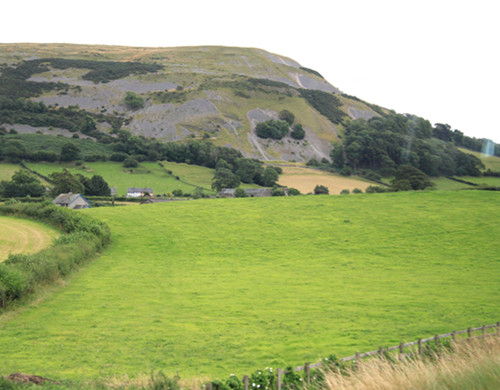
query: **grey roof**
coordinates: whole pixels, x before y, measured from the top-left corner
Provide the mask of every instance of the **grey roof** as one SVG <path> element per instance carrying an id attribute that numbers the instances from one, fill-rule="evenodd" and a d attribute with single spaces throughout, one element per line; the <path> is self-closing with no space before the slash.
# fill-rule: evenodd
<path id="1" fill-rule="evenodd" d="M 64 193 L 58 195 L 53 201 L 54 204 L 69 204 L 74 201 L 74 200 L 80 196 L 80 194 Z"/>
<path id="2" fill-rule="evenodd" d="M 134 192 L 145 192 L 152 193 L 153 191 L 153 189 L 151 188 L 137 188 L 133 187 L 131 188 L 127 188 L 127 193 Z"/>
<path id="3" fill-rule="evenodd" d="M 72 203 L 76 198 L 82 198 L 86 203 L 91 204 L 80 194 L 73 194 L 70 192 L 66 194 L 59 194 L 52 202 L 52 203 L 62 205 L 68 205 Z"/>

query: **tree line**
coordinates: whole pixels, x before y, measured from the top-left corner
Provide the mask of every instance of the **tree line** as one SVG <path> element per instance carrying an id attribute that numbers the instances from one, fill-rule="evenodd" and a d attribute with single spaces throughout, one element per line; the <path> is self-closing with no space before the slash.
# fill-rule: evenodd
<path id="1" fill-rule="evenodd" d="M 444 141 L 435 137 L 437 124 L 434 128 L 428 120 L 412 115 L 392 114 L 385 117 L 374 117 L 367 121 L 363 119 L 355 120 L 347 124 L 343 144 L 338 143 L 334 145 L 331 155 L 333 166 L 347 174 L 364 169 L 368 169 L 376 172 L 383 176 L 394 176 L 398 168 L 404 164 L 416 168 L 430 176 L 450 175 L 467 176 L 479 176 L 484 166 L 481 161 L 476 157 L 458 150 L 456 143 Z"/>

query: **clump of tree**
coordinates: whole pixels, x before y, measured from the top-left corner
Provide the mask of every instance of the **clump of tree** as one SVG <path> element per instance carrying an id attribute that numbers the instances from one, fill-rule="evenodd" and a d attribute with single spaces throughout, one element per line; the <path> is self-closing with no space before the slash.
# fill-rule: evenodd
<path id="1" fill-rule="evenodd" d="M 273 187 L 277 182 L 279 178 L 279 173 L 283 171 L 278 167 L 268 166 L 264 168 L 263 164 L 260 160 L 245 158 L 239 158 L 232 164 L 223 159 L 219 160 L 216 165 L 216 171 L 212 181 L 212 189 L 219 191 L 225 188 L 237 188 L 241 183 L 256 184 L 268 187 Z"/>
<path id="2" fill-rule="evenodd" d="M 269 138 L 277 140 L 281 139 L 288 134 L 289 126 L 287 122 L 282 120 L 276 120 L 272 119 L 267 121 L 258 123 L 255 130 L 258 137 L 263 138 Z"/>
<path id="3" fill-rule="evenodd" d="M 90 179 L 80 174 L 73 175 L 69 170 L 65 169 L 59 172 L 54 172 L 49 175 L 50 180 L 52 181 L 53 187 L 50 193 L 52 196 L 56 196 L 62 193 L 69 193 L 67 192 L 80 193 L 89 196 L 110 196 L 111 194 L 110 188 L 107 182 L 99 175 L 93 175 Z"/>
<path id="4" fill-rule="evenodd" d="M 45 186 L 34 176 L 25 170 L 20 170 L 15 172 L 10 181 L 0 181 L 0 196 L 5 198 L 20 197 L 41 197 L 45 195 Z"/>
<path id="5" fill-rule="evenodd" d="M 341 110 L 342 102 L 332 93 L 322 91 L 318 90 L 306 89 L 299 89 L 301 96 L 307 100 L 309 104 L 319 112 L 326 117 L 332 122 L 336 124 L 340 124 L 347 115 Z"/>
<path id="6" fill-rule="evenodd" d="M 291 134 L 291 137 L 297 140 L 301 140 L 304 139 L 305 135 L 305 131 L 300 123 L 298 123 L 293 126 L 290 136 Z"/>
<path id="7" fill-rule="evenodd" d="M 401 165 L 397 170 L 394 178 L 391 183 L 392 188 L 397 191 L 422 190 L 433 185 L 428 176 L 423 172 L 417 168 L 407 165 Z"/>
<path id="8" fill-rule="evenodd" d="M 334 168 L 341 169 L 347 166 L 355 172 L 361 169 L 368 169 L 379 173 L 384 176 L 391 176 L 395 174 L 399 166 L 404 165 L 412 166 L 431 176 L 448 175 L 467 175 L 476 176 L 480 175 L 483 164 L 477 157 L 462 152 L 452 143 L 432 138 L 433 128 L 427 120 L 411 115 L 394 114 L 384 117 L 374 117 L 367 121 L 363 119 L 355 120 L 346 125 L 346 130 L 343 145 L 335 144 L 331 153 Z"/>
<path id="9" fill-rule="evenodd" d="M 144 99 L 139 95 L 134 92 L 130 91 L 127 91 L 126 94 L 124 101 L 128 108 L 134 110 L 140 109 L 144 108 Z"/>
<path id="10" fill-rule="evenodd" d="M 314 194 L 317 195 L 325 194 L 329 194 L 329 190 L 326 186 L 322 185 L 316 185 L 314 189 Z"/>
<path id="11" fill-rule="evenodd" d="M 295 120 L 295 115 L 291 112 L 289 110 L 283 109 L 285 110 L 280 111 L 279 115 L 279 119 L 284 121 L 288 123 L 289 126 L 292 126 Z"/>

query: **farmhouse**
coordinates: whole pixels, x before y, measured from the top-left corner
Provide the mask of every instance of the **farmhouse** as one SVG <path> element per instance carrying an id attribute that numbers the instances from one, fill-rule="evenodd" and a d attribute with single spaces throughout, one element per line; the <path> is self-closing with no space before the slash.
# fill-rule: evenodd
<path id="1" fill-rule="evenodd" d="M 255 189 L 244 189 L 244 190 L 247 194 L 250 197 L 265 197 L 272 196 L 271 189 L 267 188 L 257 188 Z M 232 198 L 234 198 L 235 189 L 233 188 L 228 188 L 221 190 L 218 194 L 219 197 Z"/>
<path id="2" fill-rule="evenodd" d="M 70 192 L 68 193 L 63 193 L 56 197 L 53 201 L 53 203 L 62 207 L 67 207 L 71 209 L 79 209 L 90 208 L 90 202 L 87 201 L 83 195 L 79 194 L 74 194 Z"/>
<path id="3" fill-rule="evenodd" d="M 134 197 L 138 198 L 139 197 L 143 197 L 147 195 L 149 196 L 153 196 L 153 189 L 151 188 L 127 188 L 127 197 Z"/>

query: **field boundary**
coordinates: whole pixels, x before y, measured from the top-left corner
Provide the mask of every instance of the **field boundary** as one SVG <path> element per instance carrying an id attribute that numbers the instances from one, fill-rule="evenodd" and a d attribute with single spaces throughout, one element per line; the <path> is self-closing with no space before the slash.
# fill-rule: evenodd
<path id="1" fill-rule="evenodd" d="M 338 362 L 346 362 L 353 361 L 361 365 L 363 358 L 377 356 L 381 358 L 385 357 L 388 352 L 397 351 L 396 353 L 399 360 L 404 360 L 417 354 L 420 356 L 423 354 L 424 344 L 432 342 L 436 347 L 439 346 L 441 339 L 450 338 L 452 343 L 477 339 L 483 339 L 487 337 L 494 336 L 500 337 L 500 321 L 495 324 L 489 325 L 483 325 L 479 327 L 470 327 L 466 329 L 443 334 L 437 334 L 431 337 L 421 338 L 415 341 L 407 342 L 402 342 L 398 345 L 385 348 L 381 347 L 377 350 L 360 353 L 358 352 L 354 355 L 338 359 Z M 296 367 L 291 370 L 276 369 L 276 390 L 282 390 L 283 384 L 283 375 L 295 372 L 304 371 L 305 384 L 310 385 L 312 380 L 311 369 L 319 368 L 325 363 L 322 361 L 312 364 L 307 362 L 302 366 Z M 248 375 L 244 375 L 243 380 L 244 390 L 250 390 L 250 379 Z M 212 382 L 205 384 L 205 390 L 215 390 Z M 414 347 L 414 351 L 405 352 L 409 347 Z M 457 336 L 466 334 L 466 338 L 458 338 Z M 478 335 L 473 336 L 473 332 L 478 332 L 482 332 Z M 495 329 L 495 332 L 488 332 L 489 329 Z"/>

